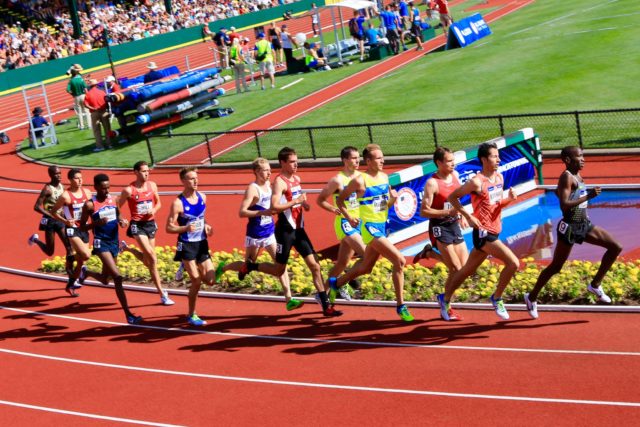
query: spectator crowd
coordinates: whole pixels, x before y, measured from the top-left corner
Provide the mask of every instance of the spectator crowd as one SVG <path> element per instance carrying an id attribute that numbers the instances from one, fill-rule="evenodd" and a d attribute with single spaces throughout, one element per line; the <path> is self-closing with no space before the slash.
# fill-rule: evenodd
<path id="1" fill-rule="evenodd" d="M 133 1 L 109 0 L 78 1 L 78 13 L 83 35 L 78 39 L 73 39 L 73 27 L 66 0 L 2 0 L 0 5 L 22 16 L 28 17 L 30 21 L 16 19 L 14 15 L 4 14 L 0 19 L 0 72 L 91 51 L 104 46 L 104 28 L 108 30 L 108 44 L 119 44 L 177 30 L 249 13 L 291 2 L 293 0 L 172 0 L 172 14 L 166 12 L 163 0 L 137 0 Z"/>

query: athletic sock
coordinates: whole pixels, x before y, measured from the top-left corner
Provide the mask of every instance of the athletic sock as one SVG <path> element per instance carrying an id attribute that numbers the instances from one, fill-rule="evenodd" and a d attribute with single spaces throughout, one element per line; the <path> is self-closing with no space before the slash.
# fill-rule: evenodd
<path id="1" fill-rule="evenodd" d="M 327 310 L 329 307 L 328 299 L 327 296 L 326 291 L 320 291 L 322 292 L 318 292 L 318 293 L 323 310 Z"/>
<path id="2" fill-rule="evenodd" d="M 259 264 L 254 262 L 247 261 L 247 266 L 248 272 L 257 271 L 258 271 Z"/>

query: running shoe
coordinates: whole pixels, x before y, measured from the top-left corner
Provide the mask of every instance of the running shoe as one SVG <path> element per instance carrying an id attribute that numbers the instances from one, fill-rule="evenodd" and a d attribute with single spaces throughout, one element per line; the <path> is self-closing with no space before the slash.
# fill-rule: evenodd
<path id="1" fill-rule="evenodd" d="M 320 305 L 322 306 L 322 302 L 320 296 L 319 292 L 318 294 L 317 292 L 314 296 L 314 300 Z"/>
<path id="2" fill-rule="evenodd" d="M 224 274 L 224 270 L 223 269 L 226 264 L 224 261 L 220 261 L 217 266 L 215 272 L 215 283 L 220 283 L 220 280 L 223 274 Z"/>
<path id="3" fill-rule="evenodd" d="M 344 313 L 343 312 L 336 309 L 334 308 L 336 307 L 331 306 L 324 310 L 323 311 L 324 316 L 327 317 L 337 317 L 342 315 Z"/>
<path id="4" fill-rule="evenodd" d="M 448 311 L 449 319 L 452 321 L 459 321 L 463 320 L 463 316 L 458 313 L 451 308 L 450 304 L 448 304 Z"/>
<path id="5" fill-rule="evenodd" d="M 601 286 L 595 287 L 593 287 L 590 283 L 587 288 L 588 291 L 596 296 L 600 302 L 607 303 L 607 304 L 611 303 L 611 298 L 607 295 L 603 291 Z"/>
<path id="6" fill-rule="evenodd" d="M 36 233 L 35 233 L 29 237 L 28 240 L 28 245 L 31 246 L 35 244 L 38 239 L 39 241 L 39 235 Z"/>
<path id="7" fill-rule="evenodd" d="M 76 288 L 73 287 L 72 284 L 67 284 L 65 291 L 72 297 L 77 297 L 80 295 L 76 292 Z"/>
<path id="8" fill-rule="evenodd" d="M 128 315 L 127 314 L 126 319 L 128 324 L 135 325 L 141 323 L 143 319 L 141 316 L 137 316 L 132 314 Z"/>
<path id="9" fill-rule="evenodd" d="M 194 313 L 192 316 L 187 317 L 187 320 L 190 325 L 198 327 L 203 326 L 207 324 L 207 322 L 198 317 L 198 315 Z"/>
<path id="10" fill-rule="evenodd" d="M 121 253 L 128 249 L 128 245 L 125 240 L 121 240 L 119 245 L 119 249 L 120 253 Z"/>
<path id="11" fill-rule="evenodd" d="M 408 309 L 405 304 L 403 304 L 397 307 L 397 313 L 403 321 L 410 322 L 414 320 L 414 318 L 410 313 Z"/>
<path id="12" fill-rule="evenodd" d="M 249 272 L 247 262 L 243 263 L 238 272 L 238 279 L 240 280 L 244 280 L 244 279 Z"/>
<path id="13" fill-rule="evenodd" d="M 352 298 L 346 286 L 344 286 L 339 288 L 339 293 L 342 299 L 343 299 L 347 301 L 351 301 Z"/>
<path id="14" fill-rule="evenodd" d="M 418 254 L 414 256 L 413 261 L 412 261 L 414 264 L 418 262 L 422 259 L 426 259 L 429 258 L 429 254 L 433 249 L 431 242 L 427 242 L 422 250 Z"/>
<path id="15" fill-rule="evenodd" d="M 180 263 L 179 267 L 176 272 L 175 275 L 175 280 L 178 281 L 182 281 L 184 277 L 184 264 L 182 263 Z"/>
<path id="16" fill-rule="evenodd" d="M 304 304 L 304 302 L 300 300 L 294 299 L 293 298 L 286 303 L 286 307 L 287 311 L 290 311 L 295 310 L 302 307 Z"/>
<path id="17" fill-rule="evenodd" d="M 79 276 L 77 282 L 79 286 L 82 286 L 83 285 L 85 280 L 86 280 L 87 274 L 87 266 L 85 265 L 84 264 L 81 268 Z"/>
<path id="18" fill-rule="evenodd" d="M 524 301 L 526 305 L 527 310 L 532 319 L 538 319 L 537 302 L 531 302 L 529 298 L 529 293 L 525 293 L 524 296 Z"/>
<path id="19" fill-rule="evenodd" d="M 437 295 L 437 301 L 440 308 L 440 315 L 442 319 L 446 321 L 450 321 L 451 320 L 449 314 L 449 304 L 446 303 L 445 298 L 444 300 L 445 294 L 441 293 Z"/>
<path id="20" fill-rule="evenodd" d="M 490 300 L 493 306 L 496 313 L 500 318 L 504 320 L 508 320 L 509 319 L 509 315 L 502 298 L 495 299 L 493 294 L 492 296 L 491 294 Z"/>
<path id="21" fill-rule="evenodd" d="M 337 279 L 337 278 L 333 277 L 328 277 L 329 290 L 328 294 L 329 298 L 329 302 L 333 305 L 338 294 Z"/>
<path id="22" fill-rule="evenodd" d="M 70 287 L 73 289 L 78 289 L 82 287 L 82 285 L 77 281 L 79 280 L 74 280 L 73 283 L 70 284 Z"/>
<path id="23" fill-rule="evenodd" d="M 164 291 L 163 292 L 161 295 L 161 301 L 162 305 L 169 306 L 173 305 L 176 303 L 171 299 L 170 298 L 168 292 Z"/>

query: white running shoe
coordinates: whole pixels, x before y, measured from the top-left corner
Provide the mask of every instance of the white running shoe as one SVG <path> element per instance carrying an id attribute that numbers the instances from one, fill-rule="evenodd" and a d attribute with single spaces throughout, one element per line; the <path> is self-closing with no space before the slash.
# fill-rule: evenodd
<path id="1" fill-rule="evenodd" d="M 161 301 L 162 305 L 169 306 L 170 306 L 175 304 L 175 302 L 171 299 L 166 291 L 164 291 L 161 296 Z"/>
<path id="2" fill-rule="evenodd" d="M 529 293 L 525 293 L 524 296 L 524 301 L 526 305 L 527 310 L 532 319 L 538 319 L 537 302 L 531 302 L 529 298 Z"/>
<path id="3" fill-rule="evenodd" d="M 36 233 L 35 233 L 28 238 L 28 242 L 29 246 L 30 246 L 34 245 L 39 238 L 39 235 Z"/>
<path id="4" fill-rule="evenodd" d="M 509 319 L 509 315 L 502 298 L 496 299 L 494 299 L 494 295 L 491 295 L 490 299 L 496 313 L 500 318 L 504 320 L 508 320 Z"/>
<path id="5" fill-rule="evenodd" d="M 602 286 L 594 287 L 593 288 L 591 284 L 589 284 L 587 288 L 588 291 L 596 296 L 600 302 L 607 303 L 607 304 L 611 303 L 611 298 L 607 295 L 606 295 L 602 289 Z"/>
<path id="6" fill-rule="evenodd" d="M 349 301 L 352 299 L 350 294 L 346 287 L 347 286 L 343 286 L 339 288 L 339 293 L 342 299 Z"/>

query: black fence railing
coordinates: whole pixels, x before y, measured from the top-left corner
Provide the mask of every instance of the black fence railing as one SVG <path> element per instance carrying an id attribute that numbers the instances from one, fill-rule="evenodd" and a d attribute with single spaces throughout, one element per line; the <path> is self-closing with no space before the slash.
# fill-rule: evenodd
<path id="1" fill-rule="evenodd" d="M 543 150 L 559 149 L 568 145 L 578 145 L 586 149 L 640 147 L 640 108 L 499 115 L 343 125 L 244 131 L 214 132 L 181 134 L 174 132 L 146 136 L 152 162 L 158 161 L 164 164 L 189 164 L 237 162 L 249 161 L 259 156 L 274 160 L 282 147 L 288 146 L 297 150 L 299 158 L 326 158 L 337 157 L 341 148 L 349 144 L 360 148 L 371 142 L 381 146 L 386 155 L 418 155 L 431 154 L 439 145 L 458 150 L 527 127 L 532 127 L 540 137 Z M 175 155 L 190 148 L 187 154 Z"/>

